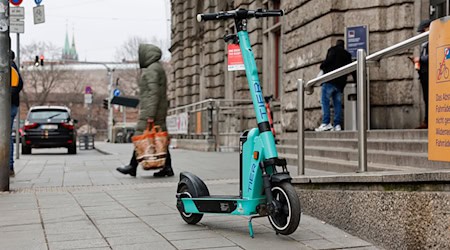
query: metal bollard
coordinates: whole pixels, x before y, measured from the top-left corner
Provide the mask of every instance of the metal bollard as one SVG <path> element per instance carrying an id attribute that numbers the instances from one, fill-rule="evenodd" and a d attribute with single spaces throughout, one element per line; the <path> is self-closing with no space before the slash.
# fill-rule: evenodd
<path id="1" fill-rule="evenodd" d="M 304 137 L 304 84 L 303 79 L 298 79 L 297 82 L 298 104 L 297 103 L 298 111 L 298 143 L 297 141 L 298 147 L 298 165 L 297 174 L 300 175 L 304 175 L 305 173 L 305 168 Z"/>
<path id="2" fill-rule="evenodd" d="M 363 49 L 358 49 L 357 54 L 357 86 L 358 96 L 357 100 L 358 112 L 358 149 L 359 159 L 358 163 L 360 172 L 367 172 L 367 81 L 366 54 Z"/>

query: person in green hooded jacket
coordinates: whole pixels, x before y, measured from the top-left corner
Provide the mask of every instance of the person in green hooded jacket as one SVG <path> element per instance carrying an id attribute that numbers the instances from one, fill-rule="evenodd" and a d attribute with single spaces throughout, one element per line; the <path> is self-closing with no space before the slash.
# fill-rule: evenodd
<path id="1" fill-rule="evenodd" d="M 139 63 L 141 69 L 141 77 L 138 83 L 139 87 L 140 110 L 135 135 L 142 134 L 145 129 L 149 121 L 153 121 L 155 125 L 159 125 L 166 132 L 166 120 L 168 105 L 166 90 L 167 90 L 167 80 L 165 72 L 159 60 L 161 59 L 162 53 L 158 47 L 150 44 L 140 44 L 138 49 Z M 123 174 L 128 174 L 135 177 L 138 164 L 135 153 L 134 151 L 129 165 L 123 166 L 116 169 Z M 158 172 L 154 173 L 154 177 L 158 177 L 173 176 L 174 174 L 172 167 L 170 154 L 168 150 L 167 153 L 165 167 Z"/>

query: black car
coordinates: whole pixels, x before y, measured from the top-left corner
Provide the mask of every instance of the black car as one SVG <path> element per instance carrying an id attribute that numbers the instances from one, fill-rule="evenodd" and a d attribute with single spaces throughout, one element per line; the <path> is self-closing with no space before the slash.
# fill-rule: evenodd
<path id="1" fill-rule="evenodd" d="M 68 154 L 76 154 L 76 130 L 74 126 L 77 122 L 77 120 L 72 119 L 70 115 L 70 109 L 63 106 L 37 106 L 31 108 L 28 113 L 23 129 L 24 134 L 22 141 L 22 154 L 31 154 L 32 148 L 49 148 L 64 147 L 68 148 Z"/>

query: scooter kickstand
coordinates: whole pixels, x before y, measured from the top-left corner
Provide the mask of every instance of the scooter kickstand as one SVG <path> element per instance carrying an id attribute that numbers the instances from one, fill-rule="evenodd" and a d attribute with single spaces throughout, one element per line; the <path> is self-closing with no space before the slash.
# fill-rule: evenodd
<path id="1" fill-rule="evenodd" d="M 248 224 L 250 237 L 253 238 L 254 238 L 254 233 L 252 224 L 252 220 L 255 218 L 267 217 L 265 215 L 261 216 L 262 215 L 252 215 L 254 216 L 250 216 L 249 219 Z"/>
<path id="2" fill-rule="evenodd" d="M 252 222 L 253 217 L 250 217 L 248 222 L 249 232 L 251 238 L 254 238 L 254 233 L 253 229 Z"/>

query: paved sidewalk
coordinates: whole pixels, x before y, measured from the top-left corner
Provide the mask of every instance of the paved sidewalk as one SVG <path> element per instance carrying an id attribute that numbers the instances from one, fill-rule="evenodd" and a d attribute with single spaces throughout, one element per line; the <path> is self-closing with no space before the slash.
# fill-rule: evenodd
<path id="1" fill-rule="evenodd" d="M 236 194 L 238 190 L 237 153 L 207 153 L 178 150 L 172 150 L 176 176 L 164 179 L 154 179 L 151 171 L 140 171 L 137 178 L 121 175 L 115 171 L 115 167 L 128 162 L 132 148 L 131 144 L 115 144 L 97 143 L 97 148 L 109 154 L 101 154 L 95 151 L 79 151 L 79 155 L 71 156 L 63 154 L 64 150 L 37 150 L 30 156 L 22 156 L 17 163 L 17 175 L 11 182 L 12 193 L 0 193 L 0 244 L 2 249 L 219 249 L 223 250 L 230 249 L 378 249 L 369 243 L 348 234 L 343 231 L 309 216 L 303 215 L 298 230 L 290 236 L 283 236 L 275 234 L 266 218 L 254 219 L 255 239 L 249 238 L 246 217 L 232 216 L 205 215 L 198 225 L 188 225 L 181 219 L 175 206 L 175 194 L 179 171 L 191 171 L 205 179 L 211 192 L 217 194 Z"/>

